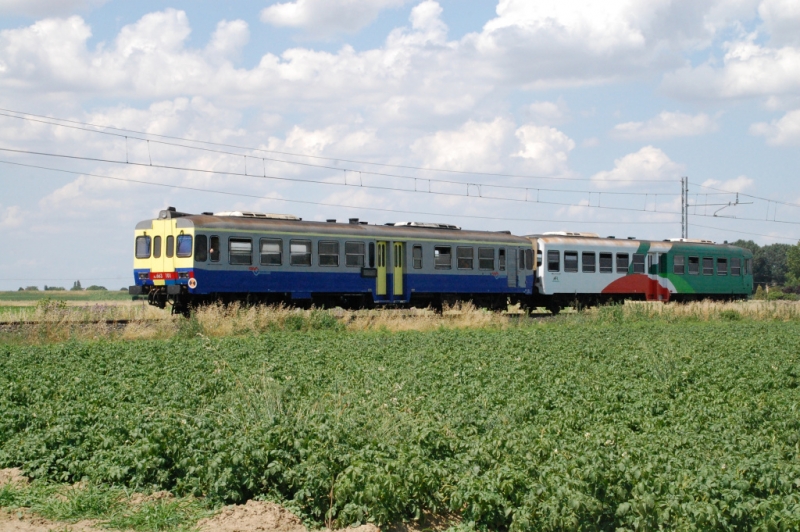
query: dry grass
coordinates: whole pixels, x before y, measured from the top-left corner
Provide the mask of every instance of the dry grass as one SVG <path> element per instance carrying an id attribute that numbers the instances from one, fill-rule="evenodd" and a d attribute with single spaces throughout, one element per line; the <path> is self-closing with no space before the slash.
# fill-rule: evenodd
<path id="1" fill-rule="evenodd" d="M 759 321 L 789 321 L 800 320 L 800 302 L 786 301 L 759 301 L 753 300 L 726 302 L 704 301 L 681 303 L 671 302 L 667 303 L 634 301 L 629 301 L 622 305 L 614 305 L 590 309 L 586 313 L 591 316 L 601 319 L 605 318 L 634 320 L 639 319 L 658 319 L 669 321 L 689 320 L 696 321 L 714 321 L 718 320 L 729 321 L 744 319 Z"/>

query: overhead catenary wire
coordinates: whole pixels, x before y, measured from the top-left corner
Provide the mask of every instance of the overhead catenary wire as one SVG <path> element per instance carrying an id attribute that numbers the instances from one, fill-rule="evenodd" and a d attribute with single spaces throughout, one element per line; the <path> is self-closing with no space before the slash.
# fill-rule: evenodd
<path id="1" fill-rule="evenodd" d="M 761 200 L 770 203 L 783 205 L 793 207 L 800 208 L 800 204 L 796 203 L 781 201 L 742 192 L 734 191 L 726 191 L 726 190 L 711 186 L 693 183 L 689 183 L 695 186 L 717 191 L 721 193 L 720 195 L 727 194 L 736 194 L 753 199 Z M 712 194 L 703 194 L 707 196 Z"/>
<path id="2" fill-rule="evenodd" d="M 553 222 L 553 219 L 544 219 L 501 217 L 461 214 L 450 214 L 438 212 L 428 212 L 349 205 L 282 198 L 209 189 L 205 189 L 125 178 L 36 165 L 4 160 L 0 160 L 0 164 L 6 164 L 82 176 L 98 178 L 175 189 L 259 199 L 282 202 L 303 204 L 379 212 L 387 212 L 403 214 L 416 214 L 429 216 L 480 219 L 487 220 L 532 222 Z M 677 222 L 671 221 L 603 221 L 558 220 L 559 223 L 577 223 L 615 225 L 670 225 Z"/>
<path id="3" fill-rule="evenodd" d="M 520 198 L 512 198 L 480 195 L 474 196 L 469 194 L 469 190 L 464 194 L 458 194 L 450 192 L 424 191 L 376 185 L 353 184 L 322 180 L 301 179 L 267 175 L 262 176 L 238 172 L 185 167 L 169 165 L 149 164 L 108 159 L 16 149 L 0 147 L 0 151 L 30 155 L 34 155 L 65 159 L 154 168 L 210 174 L 284 181 L 296 183 L 310 183 L 333 186 L 343 186 L 409 193 L 419 193 L 444 196 L 477 198 L 498 201 L 506 201 L 526 203 L 531 203 L 526 197 Z M 638 212 L 642 211 L 666 214 L 681 214 L 676 211 L 664 211 L 648 210 L 646 204 L 641 208 L 602 206 L 595 206 L 542 200 L 537 198 L 537 203 L 550 205 L 601 209 Z M 538 189 L 552 192 L 565 193 L 585 193 L 580 191 L 576 191 L 545 189 Z"/>
<path id="4" fill-rule="evenodd" d="M 215 146 L 254 151 L 314 159 L 384 167 L 467 175 L 476 175 L 494 177 L 552 180 L 567 181 L 583 181 L 598 182 L 590 178 L 579 178 L 496 173 L 488 172 L 455 170 L 451 169 L 392 164 L 322 156 L 289 152 L 207 141 L 143 132 L 135 130 L 95 124 L 0 108 L 0 116 L 38 122 L 61 127 L 70 127 L 96 133 L 119 136 L 124 135 L 89 129 L 86 126 L 147 136 Z M 651 180 L 631 179 L 616 179 L 612 181 L 621 182 L 674 183 L 678 181 L 674 179 Z M 51 120 L 80 125 L 85 127 L 76 127 L 58 123 Z M 309 164 L 291 161 L 277 160 L 289 164 Z M 172 144 L 173 145 L 193 149 L 205 149 L 203 148 Z M 409 176 L 394 176 L 387 174 L 373 173 L 377 175 L 388 175 L 394 177 L 411 177 Z M 48 120 L 37 120 L 28 117 L 35 117 Z M 222 152 L 234 155 L 243 155 L 229 152 Z"/>

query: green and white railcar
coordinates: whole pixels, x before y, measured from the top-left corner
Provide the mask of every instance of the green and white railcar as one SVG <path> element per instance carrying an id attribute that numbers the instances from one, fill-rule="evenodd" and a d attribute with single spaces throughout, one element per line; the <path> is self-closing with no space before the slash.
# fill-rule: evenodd
<path id="1" fill-rule="evenodd" d="M 638 299 L 654 301 L 713 299 L 738 299 L 748 297 L 753 291 L 752 252 L 738 247 L 701 240 L 677 239 L 657 241 L 631 239 L 601 238 L 593 233 L 569 233 L 563 232 L 528 236 L 537 252 L 537 266 L 535 304 L 557 312 L 564 306 L 575 302 L 588 305 L 627 299 Z"/>

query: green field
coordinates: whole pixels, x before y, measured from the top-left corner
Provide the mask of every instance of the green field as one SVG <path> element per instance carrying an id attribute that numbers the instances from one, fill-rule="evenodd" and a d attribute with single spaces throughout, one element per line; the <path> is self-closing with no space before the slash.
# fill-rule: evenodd
<path id="1" fill-rule="evenodd" d="M 330 330 L 272 333 L 215 339 L 199 337 L 188 327 L 171 341 L 73 342 L 40 346 L 0 346 L 0 467 L 21 466 L 31 476 L 64 483 L 80 480 L 139 489 L 157 488 L 225 503 L 260 497 L 282 501 L 312 524 L 326 521 L 390 523 L 431 512 L 470 528 L 493 530 L 797 530 L 800 523 L 800 322 L 682 322 L 644 321 L 621 324 L 555 321 L 516 328 L 395 333 Z"/>
<path id="2" fill-rule="evenodd" d="M 69 301 L 99 301 L 122 300 L 130 301 L 131 297 L 127 291 L 115 290 L 92 290 L 90 291 L 0 291 L 0 304 L 5 301 L 24 302 L 35 302 L 47 298 L 52 300 Z"/>

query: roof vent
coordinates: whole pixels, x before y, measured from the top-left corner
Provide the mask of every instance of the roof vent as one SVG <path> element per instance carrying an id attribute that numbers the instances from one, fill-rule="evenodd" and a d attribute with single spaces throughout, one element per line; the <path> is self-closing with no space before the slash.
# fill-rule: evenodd
<path id="1" fill-rule="evenodd" d="M 714 244 L 714 242 L 710 240 L 704 239 L 695 239 L 675 238 L 671 238 L 667 241 L 673 242 L 696 243 L 710 244 Z"/>
<path id="2" fill-rule="evenodd" d="M 245 218 L 268 219 L 279 220 L 290 220 L 299 221 L 301 219 L 293 215 L 265 213 L 260 213 L 241 211 L 223 211 L 212 213 L 216 216 L 242 217 Z"/>
<path id="3" fill-rule="evenodd" d="M 349 221 L 350 224 L 357 224 L 359 223 L 359 219 L 357 218 L 350 218 Z"/>
<path id="4" fill-rule="evenodd" d="M 335 219 L 326 219 L 326 222 L 329 223 L 335 223 L 338 221 Z"/>
<path id="5" fill-rule="evenodd" d="M 595 238 L 599 238 L 599 235 L 597 233 L 587 232 L 581 232 L 559 231 L 555 231 L 553 232 L 546 232 L 542 234 L 545 236 L 563 236 L 576 237 Z"/>
<path id="6" fill-rule="evenodd" d="M 617 237 L 613 236 L 609 236 L 606 238 L 610 239 L 614 239 Z"/>
<path id="7" fill-rule="evenodd" d="M 179 212 L 173 207 L 168 207 L 168 208 L 159 212 L 158 219 L 169 219 L 181 217 L 191 215 L 188 213 Z"/>
<path id="8" fill-rule="evenodd" d="M 206 215 L 211 216 L 215 213 L 211 212 L 202 212 L 202 215 Z"/>
<path id="9" fill-rule="evenodd" d="M 632 236 L 628 236 L 627 239 L 630 240 L 635 240 L 635 237 Z"/>
<path id="10" fill-rule="evenodd" d="M 414 227 L 435 229 L 456 230 L 461 230 L 460 227 L 452 224 L 440 223 L 414 222 L 397 222 L 393 224 L 396 227 Z"/>

